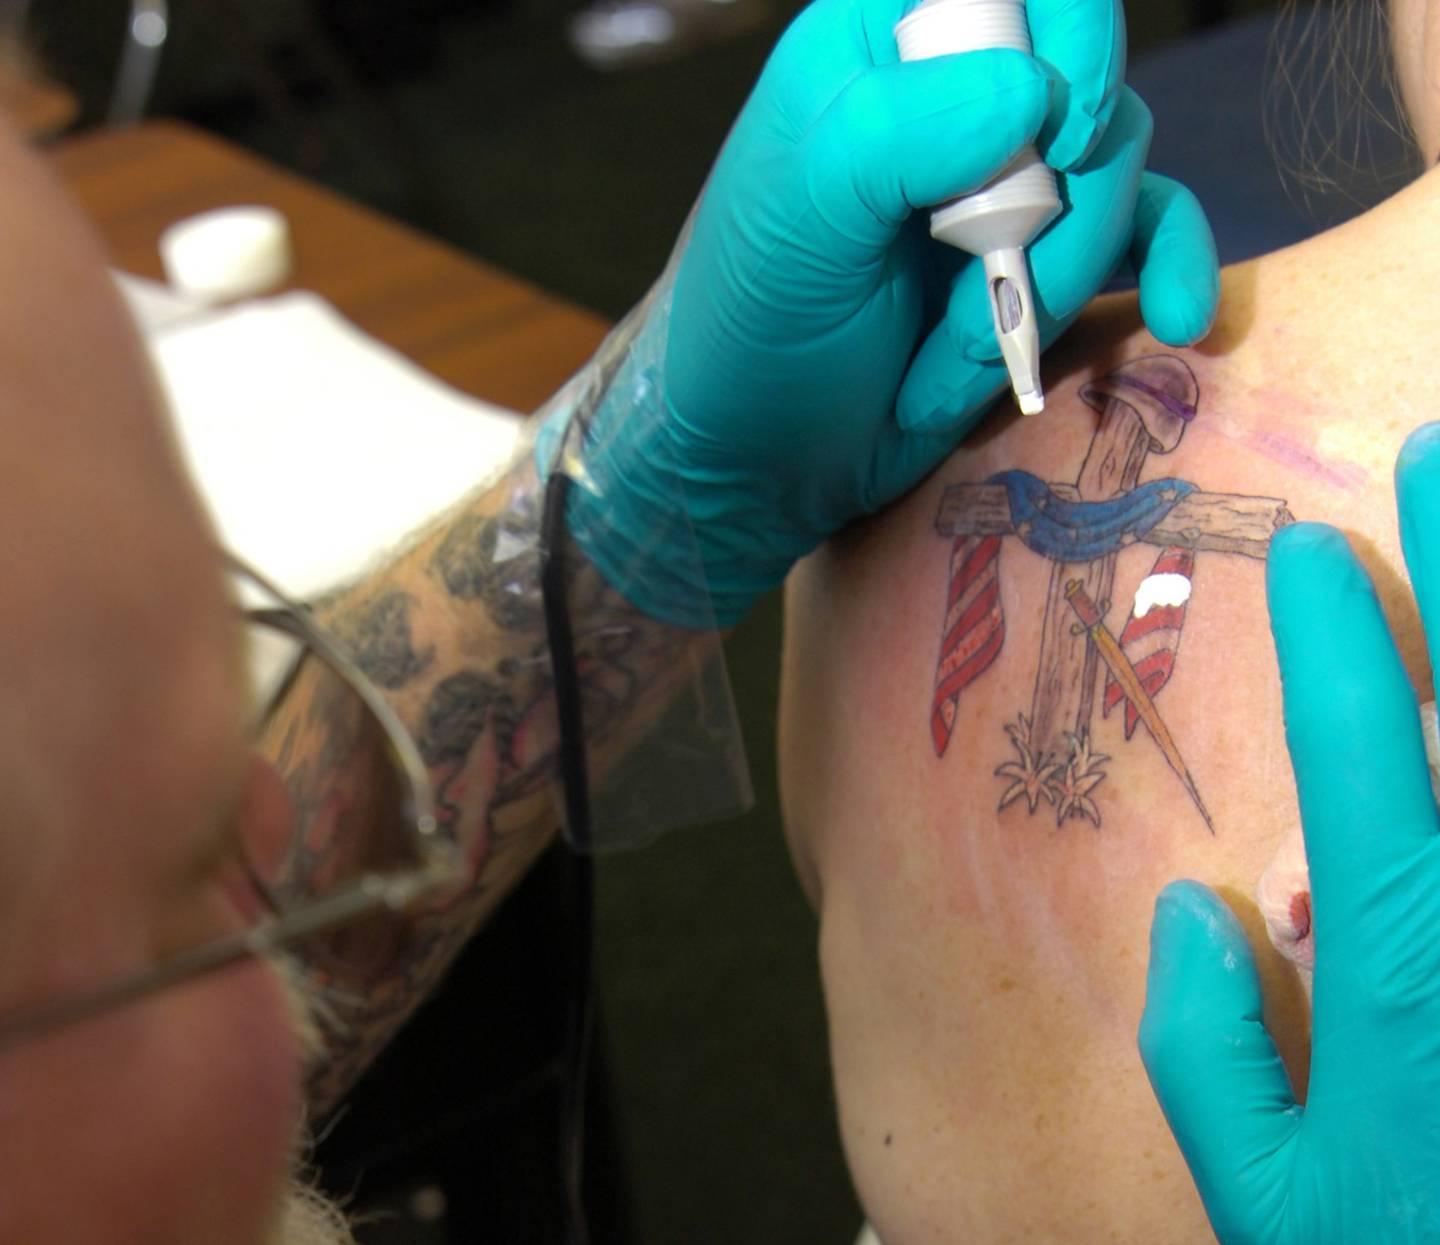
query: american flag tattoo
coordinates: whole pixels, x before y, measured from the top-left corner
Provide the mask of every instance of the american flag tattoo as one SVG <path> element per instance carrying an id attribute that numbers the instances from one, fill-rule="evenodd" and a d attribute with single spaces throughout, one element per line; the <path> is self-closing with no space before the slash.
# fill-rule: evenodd
<path id="1" fill-rule="evenodd" d="M 975 536 L 957 536 L 952 545 L 947 606 L 936 673 L 931 722 L 932 736 L 937 756 L 943 756 L 953 730 L 960 693 L 996 659 L 1004 642 L 1005 627 L 999 589 L 998 564 L 1001 541 L 999 535 Z"/>
<path id="2" fill-rule="evenodd" d="M 1150 573 L 1137 589 L 1135 604 L 1119 640 L 1121 649 L 1134 668 L 1144 689 L 1153 699 L 1169 680 L 1173 672 L 1190 595 L 1194 558 L 1193 550 L 1172 546 L 1161 551 Z M 1139 719 L 1138 709 L 1128 700 L 1113 676 L 1107 673 L 1103 701 L 1103 713 L 1107 718 L 1112 708 L 1123 701 L 1125 705 L 1125 738 L 1131 739 Z"/>

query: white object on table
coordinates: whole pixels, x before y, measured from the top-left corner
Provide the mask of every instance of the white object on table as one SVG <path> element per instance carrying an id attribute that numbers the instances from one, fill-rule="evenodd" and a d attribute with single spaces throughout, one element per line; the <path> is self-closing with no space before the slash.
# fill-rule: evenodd
<path id="1" fill-rule="evenodd" d="M 160 257 L 169 283 L 182 293 L 213 302 L 228 302 L 273 290 L 288 278 L 293 262 L 290 228 L 284 215 L 271 206 L 251 205 L 218 208 L 181 220 L 165 229 L 159 239 Z"/>
<path id="2" fill-rule="evenodd" d="M 515 451 L 522 420 L 513 412 L 462 394 L 356 328 L 318 295 L 298 291 L 175 322 L 144 333 L 175 419 L 181 448 L 227 546 L 296 597 L 311 598 L 356 576 L 417 527 L 501 471 Z"/>

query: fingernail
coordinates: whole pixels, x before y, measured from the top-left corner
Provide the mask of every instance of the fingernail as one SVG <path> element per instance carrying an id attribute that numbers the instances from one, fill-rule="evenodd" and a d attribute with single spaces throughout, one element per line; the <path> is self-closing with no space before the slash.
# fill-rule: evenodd
<path id="1" fill-rule="evenodd" d="M 1308 668 L 1302 657 L 1313 648 L 1315 614 L 1339 602 L 1348 602 L 1361 595 L 1373 598 L 1375 590 L 1354 555 L 1343 532 L 1325 523 L 1305 522 L 1289 525 L 1273 535 L 1265 572 L 1272 633 L 1283 670 L 1291 666 Z"/>
<path id="2" fill-rule="evenodd" d="M 1211 888 L 1195 880 L 1185 879 L 1169 883 L 1157 898 L 1152 928 L 1152 951 L 1179 947 L 1180 941 L 1169 936 L 1182 925 L 1193 932 L 1202 932 L 1207 943 L 1224 951 L 1233 949 L 1237 938 L 1244 940 L 1243 931 L 1230 908 Z"/>
<path id="3" fill-rule="evenodd" d="M 1308 521 L 1294 522 L 1281 528 L 1272 535 L 1269 552 L 1272 559 L 1279 557 L 1286 559 L 1319 555 L 1325 556 L 1348 555 L 1349 546 L 1344 534 L 1330 524 Z"/>
<path id="4" fill-rule="evenodd" d="M 1359 592 L 1373 596 L 1373 587 L 1357 561 L 1344 534 L 1337 528 L 1319 522 L 1299 522 L 1284 527 L 1272 536 L 1267 565 L 1267 586 L 1272 609 L 1272 622 L 1278 622 L 1273 613 L 1276 607 L 1289 606 L 1281 611 L 1291 627 L 1309 628 L 1309 620 L 1293 607 L 1300 602 L 1317 604 L 1329 594 Z"/>
<path id="5" fill-rule="evenodd" d="M 1430 422 L 1417 428 L 1408 435 L 1397 457 L 1397 473 L 1403 470 L 1408 471 L 1421 465 L 1440 448 L 1440 422 Z"/>
<path id="6" fill-rule="evenodd" d="M 1142 313 L 1151 332 L 1161 341 L 1173 347 L 1185 348 L 1193 345 L 1205 337 L 1213 325 L 1216 312 L 1216 301 L 1191 287 L 1182 291 L 1170 291 L 1168 301 L 1152 316 L 1146 313 L 1144 293 L 1141 294 Z"/>
<path id="7" fill-rule="evenodd" d="M 919 433 L 927 431 L 934 420 L 936 409 L 932 403 L 918 401 L 906 391 L 902 390 L 895 411 L 896 422 L 904 433 Z"/>
<path id="8" fill-rule="evenodd" d="M 1428 597 L 1431 589 L 1437 524 L 1440 520 L 1440 423 L 1431 422 L 1416 429 L 1407 437 L 1397 457 L 1395 472 L 1395 486 L 1401 538 L 1412 583 L 1418 595 Z"/>
<path id="9" fill-rule="evenodd" d="M 1044 158 L 1051 167 L 1064 171 L 1084 159 L 1095 138 L 1097 128 L 1094 121 L 1081 109 L 1072 107 L 1072 87 L 1054 66 L 1043 60 L 1038 60 L 1050 84 L 1049 115 L 1036 142 Z"/>
<path id="10" fill-rule="evenodd" d="M 1046 155 L 1046 161 L 1057 171 L 1068 172 L 1084 162 L 1091 153 L 1097 138 L 1097 127 L 1092 123 L 1079 126 L 1072 126 L 1053 143 Z"/>
<path id="11" fill-rule="evenodd" d="M 901 421 L 902 430 L 916 434 L 932 434 L 942 431 L 947 424 L 954 421 L 944 405 L 937 405 L 927 410 L 922 414 Z"/>
<path id="12" fill-rule="evenodd" d="M 998 342 L 995 338 L 993 331 L 974 338 L 966 343 L 963 352 L 965 358 L 970 361 L 983 364 L 991 364 L 999 361 L 1002 357 Z"/>
<path id="13" fill-rule="evenodd" d="M 1155 921 L 1168 923 L 1195 912 L 1206 904 L 1207 889 L 1199 882 L 1187 878 L 1168 883 L 1156 898 Z"/>

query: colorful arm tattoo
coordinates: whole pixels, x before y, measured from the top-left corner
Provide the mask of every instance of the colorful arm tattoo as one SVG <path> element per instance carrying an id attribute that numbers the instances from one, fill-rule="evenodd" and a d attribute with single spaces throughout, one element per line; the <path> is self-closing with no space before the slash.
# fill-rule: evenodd
<path id="1" fill-rule="evenodd" d="M 307 958 L 304 984 L 311 996 L 326 1047 L 309 1072 L 307 1094 L 313 1115 L 330 1109 L 444 973 L 460 949 L 558 832 L 558 812 L 550 790 L 556 773 L 557 731 L 540 591 L 538 543 L 541 488 L 528 464 L 425 538 L 394 565 L 318 611 L 318 619 L 342 642 L 359 665 L 386 693 L 415 738 L 434 785 L 438 819 L 468 846 L 469 886 L 443 908 L 383 929 L 353 930 L 343 976 L 321 971 Z M 573 550 L 568 590 L 588 750 L 603 760 L 641 735 L 700 660 L 701 636 L 657 623 L 628 604 Z M 307 723 L 309 746 L 282 748 L 280 759 L 298 812 L 336 795 L 320 788 L 355 765 L 317 764 L 322 752 L 347 752 L 346 723 L 298 680 L 287 719 Z M 351 799 L 353 817 L 365 814 Z"/>

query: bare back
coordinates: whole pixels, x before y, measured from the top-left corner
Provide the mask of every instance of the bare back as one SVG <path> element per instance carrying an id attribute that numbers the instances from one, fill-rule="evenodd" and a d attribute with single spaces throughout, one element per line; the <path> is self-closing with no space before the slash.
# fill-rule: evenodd
<path id="1" fill-rule="evenodd" d="M 1270 950 L 1251 898 L 1261 872 L 1297 816 L 1265 604 L 1265 560 L 1272 532 L 1293 519 L 1320 519 L 1345 529 L 1378 582 L 1417 686 L 1429 685 L 1417 624 L 1405 598 L 1389 473 L 1404 434 L 1429 417 L 1423 328 L 1440 327 L 1440 309 L 1409 320 L 1423 335 L 1396 351 L 1375 286 L 1426 310 L 1433 275 L 1418 271 L 1400 239 L 1431 214 L 1436 189 L 1421 183 L 1375 213 L 1306 245 L 1227 272 L 1219 328 L 1200 350 L 1168 350 L 1143 333 L 1131 299 L 1105 303 L 1047 360 L 1047 411 L 1033 420 L 997 414 L 911 496 L 802 563 L 789 585 L 781 771 L 792 853 L 821 915 L 821 956 L 844 1141 L 861 1200 L 886 1245 L 936 1241 L 1188 1242 L 1213 1240 L 1182 1162 L 1150 1094 L 1136 1049 L 1152 903 L 1166 881 L 1186 875 L 1214 884 L 1240 911 L 1259 953 L 1274 1025 L 1299 1089 L 1306 1076 L 1307 1009 L 1294 971 Z"/>

